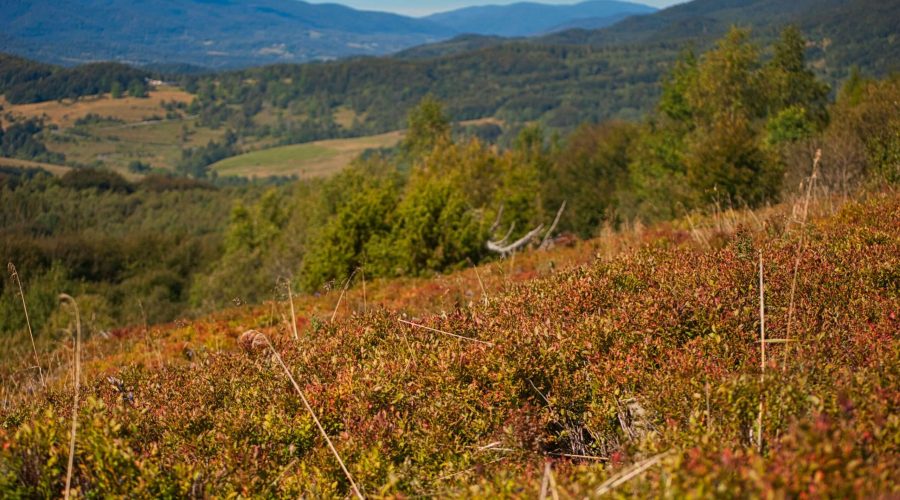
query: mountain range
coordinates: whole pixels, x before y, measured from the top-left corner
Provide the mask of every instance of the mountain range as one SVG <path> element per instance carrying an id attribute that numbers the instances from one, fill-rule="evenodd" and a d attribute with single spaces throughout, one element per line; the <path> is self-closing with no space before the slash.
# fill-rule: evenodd
<path id="1" fill-rule="evenodd" d="M 527 3 L 460 10 L 423 18 L 414 18 L 379 12 L 362 11 L 336 4 L 314 4 L 296 0 L 68 0 L 0 0 L 0 51 L 57 64 L 69 65 L 97 61 L 116 61 L 136 65 L 189 64 L 213 68 L 232 68 L 284 62 L 303 62 L 361 55 L 384 55 L 419 45 L 446 40 L 464 33 L 510 36 L 521 36 L 541 34 L 582 22 L 606 26 L 633 14 L 649 13 L 655 9 L 638 4 L 606 0 L 594 0 L 575 5 L 555 6 Z"/>
<path id="2" fill-rule="evenodd" d="M 655 8 L 640 4 L 608 0 L 593 0 L 571 5 L 551 5 L 526 2 L 504 5 L 475 6 L 429 16 L 425 19 L 454 30 L 461 33 L 510 37 L 533 36 L 561 30 L 579 27 L 589 27 L 593 29 L 609 26 L 629 16 L 656 12 Z"/>

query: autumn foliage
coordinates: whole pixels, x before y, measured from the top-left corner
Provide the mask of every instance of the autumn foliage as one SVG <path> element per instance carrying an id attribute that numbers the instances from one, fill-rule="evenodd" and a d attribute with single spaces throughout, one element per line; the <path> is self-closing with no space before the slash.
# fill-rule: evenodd
<path id="1" fill-rule="evenodd" d="M 271 338 L 364 494 L 373 497 L 451 496 L 538 497 L 549 461 L 555 492 L 564 497 L 599 496 L 601 492 L 638 496 L 880 497 L 899 494 L 900 392 L 900 197 L 877 194 L 802 227 L 784 209 L 767 212 L 754 229 L 744 227 L 712 239 L 685 240 L 683 231 L 663 227 L 632 250 L 525 281 L 488 282 L 484 298 L 412 315 L 368 301 L 366 313 L 358 309 L 359 286 L 351 291 L 357 299 L 334 322 L 301 306 L 299 341 L 269 307 L 235 310 L 189 324 L 174 324 L 149 334 L 141 328 L 125 330 L 114 340 L 89 342 L 73 482 L 80 496 L 175 496 L 344 497 L 350 486 L 283 372 L 267 350 L 237 338 L 255 328 Z M 60 368 L 54 388 L 0 410 L 0 489 L 6 497 L 59 496 L 64 480 L 70 394 Z M 765 372 L 760 368 L 758 264 L 761 253 L 764 264 L 767 338 L 779 340 L 768 345 Z M 804 233 L 791 331 L 787 319 L 799 238 Z M 609 481 L 637 465 L 646 465 L 626 481 Z M 532 254 L 548 261 L 568 253 Z M 756 432 L 762 400 L 762 440 Z"/>

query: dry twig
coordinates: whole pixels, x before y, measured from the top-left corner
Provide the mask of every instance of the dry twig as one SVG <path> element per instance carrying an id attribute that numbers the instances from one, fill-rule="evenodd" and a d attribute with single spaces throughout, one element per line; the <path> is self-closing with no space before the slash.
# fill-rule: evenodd
<path id="1" fill-rule="evenodd" d="M 356 268 L 346 280 L 338 300 L 330 320 L 332 323 L 334 322 L 339 308 L 343 298 L 348 288 L 351 281 L 355 275 L 358 270 Z"/>
<path id="2" fill-rule="evenodd" d="M 764 278 L 763 255 L 762 251 L 759 252 L 759 287 L 760 339 L 761 359 L 760 390 L 763 391 L 765 380 L 766 356 L 765 316 L 765 299 Z M 757 425 L 757 442 L 759 452 L 762 452 L 763 444 L 763 419 L 764 405 L 762 391 L 760 396 L 758 420 Z"/>
<path id="3" fill-rule="evenodd" d="M 28 312 L 23 289 L 20 278 L 13 263 L 9 261 L 8 266 L 8 270 L 12 279 L 15 280 L 18 287 L 28 330 L 34 353 L 35 362 L 38 369 L 42 387 L 46 386 L 39 357 L 37 351 L 30 319 Z"/>
<path id="4" fill-rule="evenodd" d="M 480 343 L 491 346 L 495 345 L 490 342 L 481 340 L 452 333 L 418 324 L 407 321 L 402 319 L 398 319 L 399 322 L 418 328 L 433 332 L 442 334 L 464 340 Z"/>
<path id="5" fill-rule="evenodd" d="M 598 487 L 595 493 L 599 496 L 612 492 L 619 486 L 638 476 L 650 468 L 658 463 L 672 453 L 671 450 L 659 454 L 636 464 L 630 468 L 612 477 Z"/>

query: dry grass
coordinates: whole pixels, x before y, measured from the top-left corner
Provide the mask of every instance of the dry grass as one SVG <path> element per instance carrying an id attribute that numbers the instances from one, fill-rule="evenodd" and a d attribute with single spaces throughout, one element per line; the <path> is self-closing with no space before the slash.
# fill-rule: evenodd
<path id="1" fill-rule="evenodd" d="M 77 419 L 79 403 L 80 382 L 81 374 L 81 324 L 80 313 L 75 299 L 66 294 L 60 294 L 60 301 L 71 304 L 75 311 L 76 331 L 74 355 L 74 391 L 72 413 L 72 422 L 70 439 L 69 454 L 66 477 L 65 496 L 66 500 L 70 499 L 71 482 L 73 470 L 76 438 L 77 434 Z"/>
<path id="2" fill-rule="evenodd" d="M 37 351 L 30 319 L 23 289 L 19 275 L 14 265 L 11 261 L 8 265 L 8 270 L 12 279 L 17 285 L 22 304 L 27 327 L 34 355 L 35 366 L 37 367 L 42 387 L 46 387 L 46 383 L 44 378 L 43 371 Z"/>
<path id="3" fill-rule="evenodd" d="M 601 496 L 612 493 L 615 489 L 645 472 L 671 454 L 673 452 L 669 451 L 654 456 L 638 463 L 622 472 L 612 477 L 602 484 L 596 491 L 596 496 Z"/>
<path id="4" fill-rule="evenodd" d="M 806 191 L 802 215 L 802 220 L 800 221 L 801 231 L 795 260 L 790 294 L 787 325 L 786 339 L 790 339 L 792 334 L 792 329 L 794 316 L 797 281 L 803 252 L 805 244 L 806 226 L 808 219 L 810 203 L 817 178 L 818 178 L 818 169 L 821 158 L 821 150 L 817 150 L 814 160 L 812 173 L 810 177 L 807 181 Z"/>

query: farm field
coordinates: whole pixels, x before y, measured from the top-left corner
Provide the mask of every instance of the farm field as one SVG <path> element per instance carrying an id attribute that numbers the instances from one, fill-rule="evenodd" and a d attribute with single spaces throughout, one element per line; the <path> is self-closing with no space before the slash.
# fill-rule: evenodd
<path id="1" fill-rule="evenodd" d="M 328 140 L 264 149 L 225 159 L 213 165 L 213 169 L 223 176 L 265 177 L 272 176 L 290 176 L 295 175 L 302 179 L 327 177 L 343 169 L 365 150 L 395 147 L 405 136 L 405 130 L 376 135 L 356 138 Z M 505 123 L 497 118 L 487 118 L 457 122 L 461 126 L 475 126 L 488 124 L 501 126 Z M 349 111 L 339 109 L 336 116 L 346 122 L 353 121 L 345 118 Z"/>
<path id="2" fill-rule="evenodd" d="M 303 179 L 329 176 L 349 165 L 358 155 L 367 150 L 372 149 L 393 147 L 402 140 L 404 133 L 399 131 L 358 138 L 329 140 L 271 148 L 244 154 L 223 160 L 213 165 L 213 169 L 221 176 L 242 176 L 249 177 L 288 176 L 295 175 Z"/>

